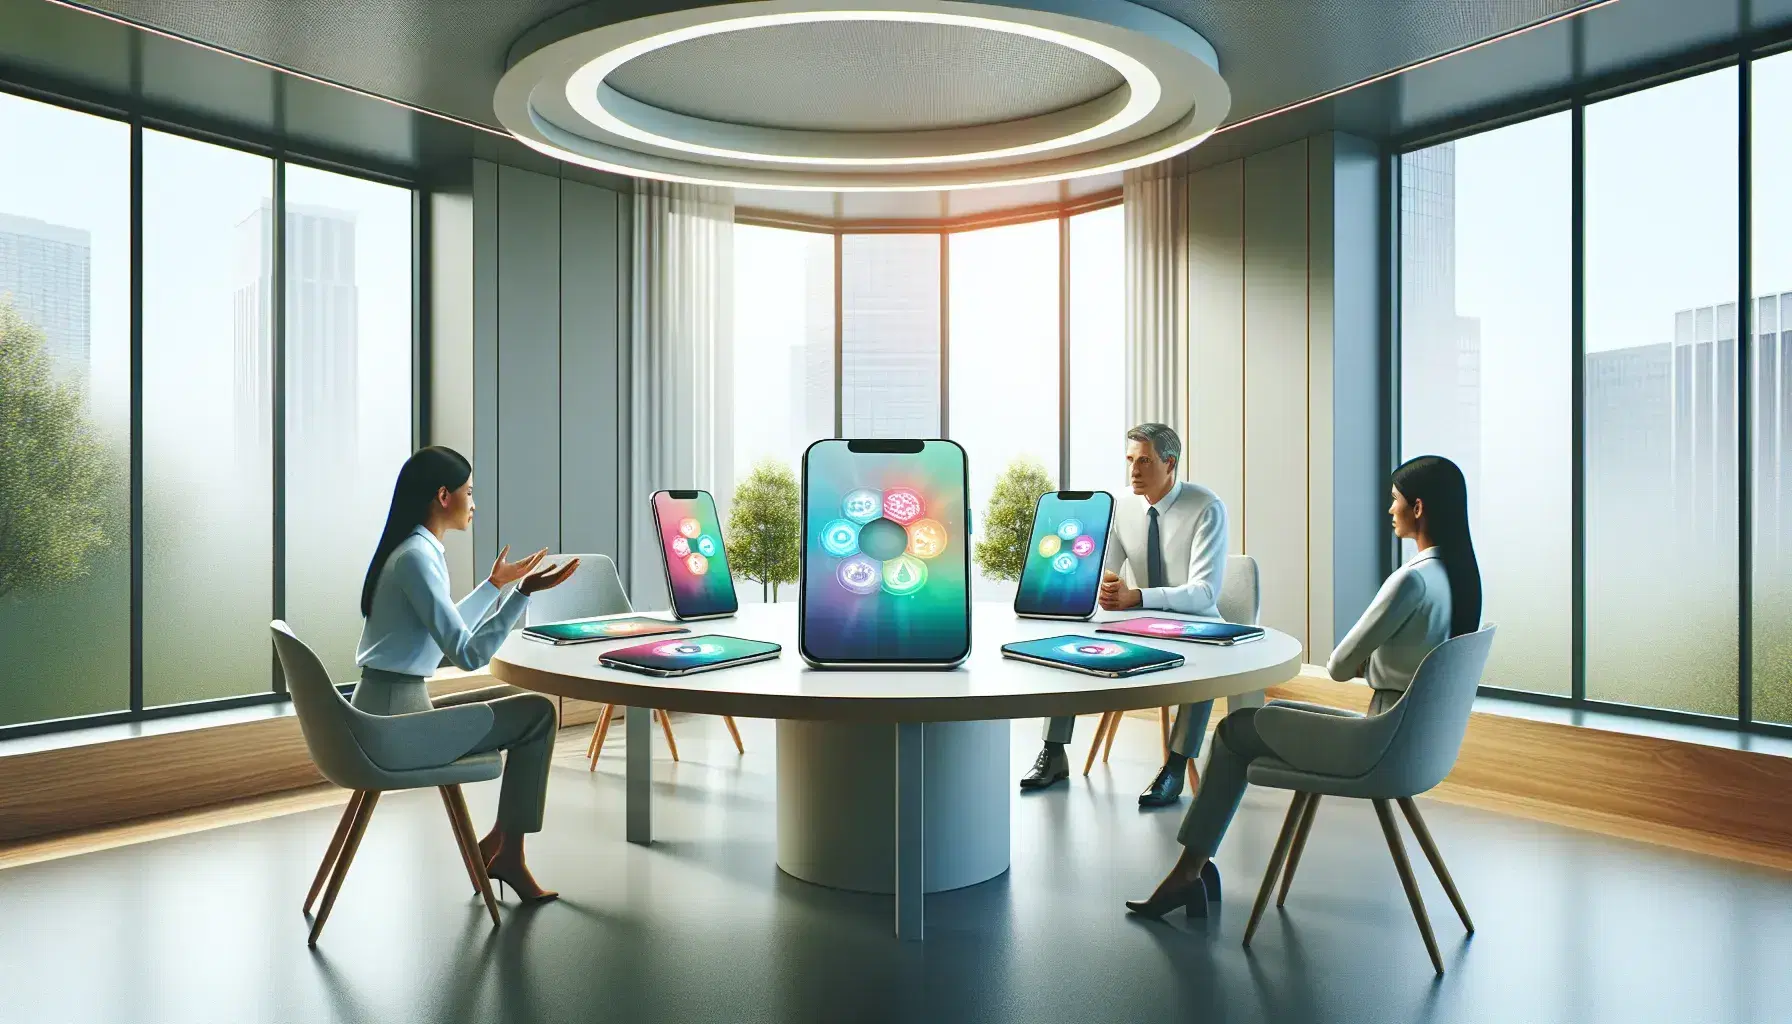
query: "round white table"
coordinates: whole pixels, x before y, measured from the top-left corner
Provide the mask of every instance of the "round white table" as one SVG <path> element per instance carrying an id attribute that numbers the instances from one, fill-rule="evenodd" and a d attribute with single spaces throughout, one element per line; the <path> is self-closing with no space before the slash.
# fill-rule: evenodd
<path id="1" fill-rule="evenodd" d="M 626 813 L 628 841 L 651 843 L 650 709 L 778 719 L 778 864 L 794 877 L 839 888 L 895 894 L 897 935 L 921 939 L 925 893 L 959 888 L 998 876 L 1009 866 L 1009 720 L 1166 706 L 1240 695 L 1285 682 L 1298 674 L 1302 652 L 1298 640 L 1272 629 L 1261 641 L 1228 647 L 1162 641 L 1152 644 L 1184 655 L 1182 667 L 1114 680 L 1005 659 L 999 648 L 1012 641 L 1092 632 L 1099 621 L 1161 612 L 1098 613 L 1097 623 L 1020 619 L 1007 604 L 979 603 L 973 609 L 973 652 L 961 667 L 943 671 L 852 671 L 812 669 L 802 661 L 798 648 L 796 604 L 746 605 L 734 618 L 688 623 L 693 635 L 720 634 L 780 643 L 785 650 L 777 660 L 681 677 L 661 678 L 605 668 L 597 660 L 602 651 L 644 642 L 641 638 L 555 647 L 513 634 L 490 661 L 494 677 L 522 689 L 626 707 Z"/>

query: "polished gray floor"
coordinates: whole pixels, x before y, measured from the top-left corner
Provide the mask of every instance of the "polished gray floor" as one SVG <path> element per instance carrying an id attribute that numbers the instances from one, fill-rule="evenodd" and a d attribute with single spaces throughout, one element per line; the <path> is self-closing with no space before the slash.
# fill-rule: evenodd
<path id="1" fill-rule="evenodd" d="M 1467 942 L 1434 880 L 1423 880 L 1450 974 L 1435 981 L 1370 808 L 1341 801 L 1323 805 L 1287 911 L 1268 915 L 1250 953 L 1239 945 L 1254 890 L 1287 803 L 1284 794 L 1250 793 L 1220 856 L 1229 888 L 1217 917 L 1150 924 L 1125 917 L 1121 899 L 1146 893 L 1174 856 L 1175 813 L 1139 813 L 1132 799 L 1155 765 L 1155 724 L 1128 720 L 1111 765 L 1048 793 L 1014 798 L 1013 869 L 990 883 L 928 899 L 928 942 L 907 945 L 892 938 L 890 899 L 825 890 L 785 877 L 775 867 L 771 723 L 741 721 L 749 753 L 737 758 L 717 719 L 679 719 L 682 764 L 669 762 L 656 734 L 656 845 L 647 849 L 623 843 L 620 735 L 593 776 L 566 755 L 552 780 L 549 825 L 530 850 L 538 876 L 564 893 L 558 904 L 506 910 L 495 932 L 466 885 L 436 794 L 398 794 L 383 800 L 319 949 L 308 952 L 299 905 L 337 812 L 307 813 L 0 872 L 0 1020 L 53 1022 L 566 1021 L 1260 1021 L 1763 1022 L 1792 1020 L 1792 877 L 1426 801 L 1424 808 L 1480 928 Z M 1037 722 L 1015 725 L 1016 774 L 1036 750 Z M 468 790 L 476 821 L 487 824 L 497 795 L 491 783 Z"/>

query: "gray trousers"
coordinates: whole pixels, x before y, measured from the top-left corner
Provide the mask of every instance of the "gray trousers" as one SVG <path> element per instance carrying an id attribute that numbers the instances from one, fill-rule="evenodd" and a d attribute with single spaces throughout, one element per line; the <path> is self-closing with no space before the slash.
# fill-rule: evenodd
<path id="1" fill-rule="evenodd" d="M 1183 757 L 1198 756 L 1212 711 L 1212 701 L 1178 706 L 1170 731 L 1169 745 L 1172 752 Z M 1073 737 L 1075 721 L 1074 716 L 1061 716 L 1048 719 L 1044 737 L 1046 742 L 1069 745 Z M 1248 694 L 1228 698 L 1229 708 L 1261 707 L 1265 701 L 1262 690 Z"/>
<path id="2" fill-rule="evenodd" d="M 540 832 L 557 723 L 557 710 L 552 699 L 503 685 L 446 695 L 438 702 L 431 702 L 425 678 L 365 669 L 350 702 L 357 708 L 373 715 L 397 715 L 468 703 L 486 703 L 494 713 L 491 728 L 466 754 L 506 751 L 497 818 L 499 826 L 509 834 Z"/>
<path id="3" fill-rule="evenodd" d="M 1262 740 L 1254 722 L 1258 708 L 1242 708 L 1227 715 L 1219 725 L 1194 799 L 1186 812 L 1178 833 L 1178 841 L 1193 854 L 1211 859 L 1222 840 L 1246 789 L 1248 768 L 1254 759 L 1277 756 Z M 1402 694 L 1392 691 L 1375 691 L 1368 714 L 1380 714 L 1393 706 Z"/>

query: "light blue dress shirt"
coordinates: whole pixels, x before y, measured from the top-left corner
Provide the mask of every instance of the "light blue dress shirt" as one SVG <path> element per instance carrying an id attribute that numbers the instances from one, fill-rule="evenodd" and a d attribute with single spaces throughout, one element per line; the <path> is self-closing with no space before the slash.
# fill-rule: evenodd
<path id="1" fill-rule="evenodd" d="M 529 600 L 516 589 L 505 595 L 487 579 L 457 604 L 450 599 L 450 583 L 443 545 L 421 525 L 392 552 L 380 574 L 358 647 L 357 666 L 413 676 L 432 676 L 445 655 L 452 664 L 467 671 L 482 668 L 520 620 Z"/>

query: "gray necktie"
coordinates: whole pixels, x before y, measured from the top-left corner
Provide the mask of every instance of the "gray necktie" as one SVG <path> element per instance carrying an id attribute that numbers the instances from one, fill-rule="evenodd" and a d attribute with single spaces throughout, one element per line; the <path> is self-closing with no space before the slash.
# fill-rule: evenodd
<path id="1" fill-rule="evenodd" d="M 1166 574 L 1164 564 L 1158 510 L 1154 507 L 1148 510 L 1149 522 L 1147 544 L 1147 578 L 1146 587 L 1151 588 L 1159 588 L 1166 585 Z"/>

